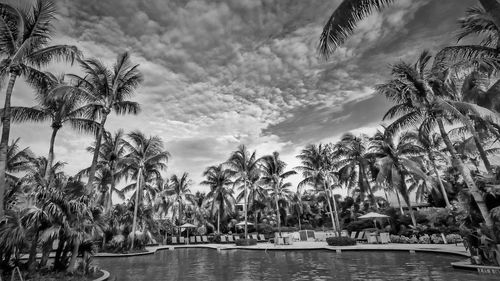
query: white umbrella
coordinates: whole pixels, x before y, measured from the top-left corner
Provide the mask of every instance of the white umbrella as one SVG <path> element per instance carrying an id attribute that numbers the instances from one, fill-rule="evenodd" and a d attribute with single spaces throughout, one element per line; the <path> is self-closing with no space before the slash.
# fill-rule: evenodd
<path id="1" fill-rule="evenodd" d="M 182 225 L 181 224 L 180 228 L 186 228 L 188 229 L 187 232 L 187 240 L 189 241 L 189 228 L 194 228 L 198 227 L 194 225 L 189 223 L 186 223 Z"/>
<path id="2" fill-rule="evenodd" d="M 373 219 L 373 220 L 375 227 L 376 228 L 377 228 L 376 221 L 376 219 L 381 218 L 389 218 L 389 216 L 381 214 L 375 212 L 371 212 L 364 215 L 357 217 L 360 219 Z"/>

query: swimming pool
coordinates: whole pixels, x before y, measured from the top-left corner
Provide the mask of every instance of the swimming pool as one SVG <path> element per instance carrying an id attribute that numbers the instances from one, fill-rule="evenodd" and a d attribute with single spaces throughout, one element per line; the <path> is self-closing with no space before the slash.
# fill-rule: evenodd
<path id="1" fill-rule="evenodd" d="M 497 280 L 498 276 L 479 275 L 475 272 L 452 269 L 450 263 L 462 259 L 454 256 L 430 253 L 409 254 L 408 252 L 391 252 L 383 251 L 371 252 L 365 251 L 336 253 L 332 251 L 320 250 L 281 251 L 229 250 L 218 251 L 211 249 L 185 249 L 166 250 L 160 251 L 153 255 L 122 258 L 95 258 L 94 263 L 102 268 L 108 270 L 117 280 L 130 281 L 200 280 L 353 280 Z"/>

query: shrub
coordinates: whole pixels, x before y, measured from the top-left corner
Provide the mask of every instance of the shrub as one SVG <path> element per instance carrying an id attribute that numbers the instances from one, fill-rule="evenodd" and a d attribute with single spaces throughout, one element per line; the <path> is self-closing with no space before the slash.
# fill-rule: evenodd
<path id="1" fill-rule="evenodd" d="M 253 239 L 240 239 L 236 241 L 236 246 L 250 246 L 257 245 L 257 240 Z"/>
<path id="2" fill-rule="evenodd" d="M 329 246 L 347 246 L 356 245 L 356 240 L 349 237 L 328 237 L 326 240 Z"/>
<path id="3" fill-rule="evenodd" d="M 419 242 L 419 244 L 429 244 L 431 243 L 431 239 L 429 235 L 425 234 L 421 236 L 420 236 L 418 240 Z"/>
<path id="4" fill-rule="evenodd" d="M 294 227 L 281 227 L 281 232 L 294 232 L 298 231 L 298 228 Z M 273 227 L 271 233 L 279 232 L 279 231 L 277 227 Z"/>
<path id="5" fill-rule="evenodd" d="M 357 232 L 367 228 L 372 228 L 373 226 L 373 222 L 370 220 L 357 220 L 359 221 L 354 221 L 350 223 L 346 226 L 346 229 L 350 232 Z"/>
<path id="6" fill-rule="evenodd" d="M 449 234 L 445 236 L 446 239 L 448 243 L 458 243 L 463 242 L 463 239 L 461 235 L 457 234 Z"/>

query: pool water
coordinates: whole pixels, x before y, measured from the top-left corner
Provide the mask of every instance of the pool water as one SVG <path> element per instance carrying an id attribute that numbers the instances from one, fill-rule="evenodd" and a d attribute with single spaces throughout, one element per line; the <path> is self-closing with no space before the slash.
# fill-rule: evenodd
<path id="1" fill-rule="evenodd" d="M 343 252 L 339 254 L 332 251 L 320 250 L 284 251 L 224 250 L 219 252 L 212 249 L 185 249 L 163 250 L 153 255 L 115 258 L 95 258 L 94 263 L 100 267 L 109 271 L 116 280 L 125 281 L 129 280 L 133 281 L 198 280 L 329 280 L 476 280 L 499 280 L 497 276 L 479 275 L 477 272 L 453 269 L 450 263 L 463 258 L 448 255 L 428 253 L 389 252 L 385 251 L 369 252 L 362 251 L 356 252 Z"/>

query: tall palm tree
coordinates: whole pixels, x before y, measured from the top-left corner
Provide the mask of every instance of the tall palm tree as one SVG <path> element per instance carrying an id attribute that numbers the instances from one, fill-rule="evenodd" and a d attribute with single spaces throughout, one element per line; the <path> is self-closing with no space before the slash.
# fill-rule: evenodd
<path id="1" fill-rule="evenodd" d="M 416 226 L 416 221 L 411 202 L 410 195 L 410 191 L 407 185 L 407 180 L 417 178 L 425 181 L 427 178 L 421 167 L 421 163 L 417 159 L 423 152 L 423 148 L 415 144 L 412 139 L 403 137 L 403 141 L 396 142 L 396 136 L 388 132 L 383 133 L 379 131 L 371 141 L 370 152 L 379 159 L 380 171 L 377 178 L 378 182 L 386 183 L 391 186 L 395 187 L 402 196 L 408 206 L 413 225 Z"/>
<path id="2" fill-rule="evenodd" d="M 375 11 L 380 11 L 392 3 L 396 2 L 396 0 L 343 0 L 330 17 L 323 29 L 321 36 L 320 35 L 319 51 L 323 56 L 327 58 L 332 55 L 336 48 L 344 43 L 349 36 L 353 34 L 358 22 L 367 17 Z M 491 21 L 500 31 L 500 3 L 496 0 L 478 0 L 491 17 Z"/>
<path id="3" fill-rule="evenodd" d="M 61 59 L 73 62 L 75 58 L 79 57 L 80 53 L 75 46 L 59 45 L 49 46 L 54 27 L 53 22 L 55 18 L 56 6 L 53 0 L 36 0 L 27 5 L 23 3 L 8 4 L 4 2 L 0 3 L 0 56 L 4 57 L 0 64 L 0 79 L 3 80 L 9 74 L 9 81 L 6 91 L 4 109 L 2 117 L 2 134 L 0 142 L 0 218 L 4 211 L 3 200 L 6 187 L 6 156 L 10 133 L 11 119 L 11 99 L 15 82 L 19 76 L 23 76 L 27 82 L 37 85 L 40 78 L 39 68 L 47 65 L 57 59 Z"/>
<path id="4" fill-rule="evenodd" d="M 140 84 L 143 80 L 143 76 L 138 69 L 139 65 L 132 65 L 129 53 L 125 52 L 117 57 L 117 60 L 112 68 L 109 68 L 100 61 L 96 59 L 79 60 L 81 67 L 85 73 L 85 77 L 81 77 L 76 75 L 71 75 L 76 82 L 76 86 L 71 86 L 61 87 L 57 90 L 72 90 L 84 96 L 89 101 L 88 112 L 89 116 L 94 120 L 98 120 L 100 125 L 96 135 L 96 143 L 88 178 L 87 191 L 91 191 L 97 166 L 102 138 L 105 131 L 105 125 L 109 114 L 113 111 L 117 114 L 138 114 L 140 107 L 138 103 L 128 100 L 133 95 Z"/>
<path id="5" fill-rule="evenodd" d="M 262 157 L 262 174 L 261 181 L 270 188 L 269 189 L 268 193 L 275 204 L 276 208 L 278 223 L 278 229 L 281 236 L 281 231 L 280 224 L 281 224 L 279 208 L 279 204 L 278 204 L 280 200 L 290 200 L 291 192 L 288 188 L 292 185 L 288 182 L 284 184 L 283 180 L 293 175 L 297 174 L 296 171 L 291 170 L 289 171 L 285 171 L 286 163 L 279 158 L 279 153 L 274 151 L 272 155 Z"/>
<path id="6" fill-rule="evenodd" d="M 131 178 L 135 180 L 134 209 L 134 215 L 131 236 L 131 250 L 134 247 L 135 233 L 137 225 L 137 213 L 140 202 L 139 199 L 143 200 L 143 190 L 147 183 L 156 183 L 161 182 L 161 172 L 166 170 L 168 161 L 170 154 L 164 150 L 163 140 L 156 136 L 147 137 L 142 133 L 138 131 L 134 131 L 127 135 L 128 139 L 123 141 L 123 144 L 128 153 L 123 159 L 124 173 L 127 173 Z M 99 139 L 96 144 L 96 150 L 99 146 Z"/>
<path id="7" fill-rule="evenodd" d="M 297 157 L 301 160 L 302 165 L 295 168 L 302 173 L 303 179 L 299 184 L 299 188 L 301 188 L 308 185 L 313 187 L 317 190 L 323 189 L 329 209 L 332 226 L 336 231 L 340 232 L 339 226 L 339 220 L 335 200 L 333 200 L 334 207 L 332 207 L 332 198 L 333 198 L 331 189 L 332 183 L 338 182 L 338 178 L 332 169 L 333 168 L 331 148 L 328 145 L 320 144 L 318 145 L 309 145 L 304 149 L 301 152 Z"/>
<path id="8" fill-rule="evenodd" d="M 201 182 L 202 185 L 208 185 L 210 188 L 210 192 L 205 196 L 206 204 L 210 204 L 210 214 L 215 217 L 215 212 L 217 212 L 217 232 L 220 233 L 220 224 L 222 217 L 232 213 L 235 207 L 234 190 L 232 189 L 234 172 L 228 169 L 224 169 L 222 165 L 208 167 L 204 172 L 203 175 L 207 179 Z"/>
<path id="9" fill-rule="evenodd" d="M 169 205 L 172 210 L 172 215 L 174 218 L 177 213 L 178 227 L 178 234 L 180 237 L 180 228 L 182 219 L 183 211 L 183 207 L 187 205 L 196 205 L 195 196 L 191 193 L 190 186 L 192 185 L 192 181 L 189 178 L 189 173 L 184 173 L 180 176 L 173 174 L 169 180 L 170 186 L 164 191 L 164 195 L 169 199 L 167 199 L 170 203 Z"/>
<path id="10" fill-rule="evenodd" d="M 352 182 L 357 182 L 358 187 L 362 199 L 367 192 L 373 205 L 377 205 L 370 182 L 370 179 L 368 174 L 373 161 L 369 156 L 368 151 L 368 142 L 366 137 L 358 137 L 351 133 L 346 133 L 341 138 L 334 146 L 335 165 L 338 169 L 341 178 L 348 182 L 348 186 L 352 186 Z"/>
<path id="11" fill-rule="evenodd" d="M 452 165 L 458 169 L 478 206 L 487 225 L 491 227 L 493 223 L 481 193 L 475 183 L 468 168 L 459 157 L 445 128 L 445 123 L 452 124 L 457 121 L 465 123 L 470 128 L 470 120 L 466 115 L 482 116 L 483 112 L 488 110 L 472 104 L 454 100 L 453 92 L 445 81 L 440 80 L 440 74 L 429 71 L 428 66 L 432 56 L 427 52 L 423 52 L 417 62 L 413 65 L 403 62 L 394 66 L 392 70 L 394 78 L 388 82 L 377 87 L 377 91 L 385 96 L 396 104 L 385 114 L 384 119 L 398 118 L 386 130 L 391 134 L 402 129 L 417 127 L 419 132 L 430 132 L 437 126 L 452 160 Z"/>
<path id="12" fill-rule="evenodd" d="M 227 167 L 232 170 L 237 178 L 235 183 L 242 183 L 244 188 L 243 192 L 244 206 L 244 218 L 245 222 L 244 231 L 245 239 L 248 234 L 248 207 L 247 203 L 248 199 L 248 185 L 251 184 L 250 179 L 255 176 L 260 174 L 259 168 L 260 162 L 256 157 L 256 153 L 255 151 L 251 153 L 246 147 L 245 145 L 240 145 L 237 150 L 232 153 L 229 159 L 226 163 Z"/>
<path id="13" fill-rule="evenodd" d="M 49 120 L 52 131 L 49 148 L 48 158 L 48 167 L 45 177 L 45 181 L 49 183 L 50 170 L 52 166 L 55 157 L 54 148 L 57 134 L 66 122 L 74 129 L 80 132 L 89 133 L 93 133 L 97 132 L 99 124 L 92 120 L 85 117 L 85 113 L 87 106 L 83 100 L 77 95 L 70 93 L 60 96 L 51 95 L 51 91 L 58 86 L 65 85 L 64 79 L 65 75 L 57 76 L 48 72 L 43 73 L 43 82 L 39 85 L 36 97 L 40 104 L 33 107 L 22 107 L 12 106 L 11 111 L 12 121 L 19 122 L 43 122 Z"/>

